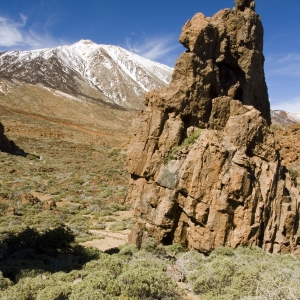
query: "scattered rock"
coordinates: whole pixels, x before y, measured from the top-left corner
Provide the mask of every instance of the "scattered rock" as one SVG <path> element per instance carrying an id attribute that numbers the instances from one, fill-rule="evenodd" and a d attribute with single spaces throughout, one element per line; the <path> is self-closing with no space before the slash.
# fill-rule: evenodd
<path id="1" fill-rule="evenodd" d="M 13 207 L 8 207 L 5 213 L 6 216 L 12 216 L 16 215 L 15 208 Z"/>
<path id="2" fill-rule="evenodd" d="M 133 122 L 134 136 L 127 156 L 127 167 L 131 177 L 127 201 L 133 205 L 136 222 L 128 240 L 139 247 L 145 236 L 150 236 L 166 244 L 177 242 L 189 248 L 209 253 L 218 246 L 229 246 L 234 248 L 243 245 L 257 245 L 270 252 L 283 253 L 289 252 L 298 253 L 300 241 L 298 200 L 299 192 L 295 185 L 295 180 L 281 163 L 278 146 L 270 129 L 270 110 L 263 68 L 263 28 L 259 17 L 254 10 L 254 1 L 244 1 L 236 0 L 236 6 L 232 11 L 225 9 L 208 19 L 200 12 L 184 25 L 179 41 L 188 49 L 177 61 L 170 85 L 165 89 L 149 93 L 146 97 L 147 109 Z"/>
<path id="3" fill-rule="evenodd" d="M 40 199 L 33 195 L 29 193 L 25 193 L 21 195 L 21 201 L 23 204 L 27 203 L 31 203 L 33 205 L 38 203 L 41 202 Z"/>
<path id="4" fill-rule="evenodd" d="M 57 206 L 55 202 L 53 200 L 49 200 L 45 202 L 44 205 L 44 209 L 47 210 L 55 210 Z"/>

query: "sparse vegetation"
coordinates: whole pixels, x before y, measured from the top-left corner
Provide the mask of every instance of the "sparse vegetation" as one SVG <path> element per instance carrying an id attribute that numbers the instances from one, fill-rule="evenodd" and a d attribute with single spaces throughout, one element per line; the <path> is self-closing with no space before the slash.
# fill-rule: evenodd
<path id="1" fill-rule="evenodd" d="M 293 177 L 297 178 L 299 175 L 299 174 L 298 170 L 291 168 L 288 169 L 289 172 L 292 176 Z"/>
<path id="2" fill-rule="evenodd" d="M 164 158 L 164 162 L 165 164 L 169 162 L 171 160 L 175 159 L 176 155 L 185 148 L 189 148 L 192 144 L 194 144 L 196 140 L 197 140 L 201 133 L 202 129 L 195 129 L 192 134 L 186 138 L 184 140 L 179 146 L 175 146 L 170 150 L 168 155 Z"/>
<path id="3" fill-rule="evenodd" d="M 212 252 L 208 257 L 196 252 L 187 251 L 178 244 L 167 246 L 160 245 L 154 240 L 150 238 L 143 243 L 141 251 L 130 245 L 121 246 L 118 254 L 110 254 L 102 253 L 95 249 L 84 249 L 75 242 L 73 232 L 66 228 L 61 227 L 41 233 L 31 229 L 27 229 L 19 234 L 7 236 L 1 243 L 0 286 L 0 299 L 128 299 L 171 300 L 182 299 L 185 291 L 178 288 L 173 278 L 173 270 L 181 273 L 181 278 L 194 293 L 200 295 L 202 299 L 299 299 L 300 295 L 300 263 L 299 259 L 290 255 L 272 255 L 256 247 L 250 248 L 241 247 L 236 250 L 224 247 L 219 248 Z"/>
<path id="4" fill-rule="evenodd" d="M 14 128 L 19 128 L 19 121 L 27 126 L 22 132 L 12 131 L 10 137 L 28 153 L 27 157 L 15 156 L 0 152 L 0 299 L 14 300 L 92 299 L 117 300 L 171 300 L 182 299 L 185 291 L 192 291 L 201 299 L 248 299 L 300 299 L 300 260 L 290 255 L 271 255 L 257 248 L 219 248 L 206 257 L 200 253 L 189 251 L 179 244 L 164 246 L 150 238 L 145 240 L 140 251 L 131 245 L 122 245 L 112 254 L 104 253 L 93 247 L 84 248 L 80 243 L 97 239 L 103 239 L 102 231 L 112 235 L 131 227 L 133 219 L 117 216 L 130 208 L 122 204 L 127 192 L 127 174 L 125 170 L 125 156 L 118 139 L 122 135 L 119 128 L 103 130 L 101 138 L 93 134 L 89 135 L 89 131 L 98 132 L 91 124 L 83 126 L 77 131 L 62 127 L 54 122 L 50 125 L 44 120 L 36 120 L 17 113 L 16 126 L 11 120 L 11 113 L 3 118 Z M 201 130 L 197 130 L 178 146 L 171 150 L 167 160 L 172 160 L 183 150 L 191 146 L 201 134 Z M 32 194 L 41 201 L 25 203 L 21 196 L 26 193 Z M 186 286 L 186 290 L 179 289 L 175 279 L 178 274 Z M 299 166 L 291 165 L 290 172 L 295 176 Z M 94 108 L 93 113 L 103 116 L 103 112 Z M 28 132 L 42 134 L 42 136 L 28 136 Z M 56 204 L 52 207 L 45 205 L 51 200 Z M 284 132 L 284 128 L 276 128 L 279 132 Z M 116 112 L 109 112 L 114 119 Z"/>
<path id="5" fill-rule="evenodd" d="M 194 130 L 192 134 L 184 140 L 182 144 L 183 146 L 188 148 L 191 145 L 197 140 L 200 135 L 202 130 L 201 129 L 198 129 Z"/>

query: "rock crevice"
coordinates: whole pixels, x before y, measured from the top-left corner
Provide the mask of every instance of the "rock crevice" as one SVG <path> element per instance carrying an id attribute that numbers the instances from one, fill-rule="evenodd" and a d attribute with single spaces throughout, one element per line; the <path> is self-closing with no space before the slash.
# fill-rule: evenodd
<path id="1" fill-rule="evenodd" d="M 130 242 L 138 246 L 147 235 L 165 243 L 179 242 L 189 248 L 208 253 L 218 246 L 224 245 L 235 247 L 242 245 L 257 245 L 271 252 L 298 252 L 299 207 L 298 202 L 299 192 L 292 177 L 281 164 L 278 149 L 270 126 L 270 109 L 263 67 L 263 29 L 259 16 L 254 12 L 255 2 L 237 0 L 234 10 L 224 9 L 209 19 L 199 12 L 184 25 L 179 40 L 187 49 L 177 60 L 171 82 L 167 88 L 147 94 L 146 99 L 147 109 L 133 122 L 134 136 L 128 153 L 127 166 L 131 177 L 128 197 L 128 201 L 133 204 L 136 222 L 130 236 Z"/>

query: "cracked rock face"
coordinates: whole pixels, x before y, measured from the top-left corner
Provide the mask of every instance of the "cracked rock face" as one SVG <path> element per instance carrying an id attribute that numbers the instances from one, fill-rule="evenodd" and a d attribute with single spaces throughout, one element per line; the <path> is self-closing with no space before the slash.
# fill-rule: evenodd
<path id="1" fill-rule="evenodd" d="M 294 180 L 281 164 L 278 150 L 273 134 L 269 128 L 270 120 L 270 109 L 264 76 L 262 48 L 263 30 L 259 16 L 254 11 L 254 1 L 247 1 L 236 0 L 236 7 L 231 11 L 227 9 L 220 11 L 211 18 L 207 18 L 200 12 L 184 25 L 179 40 L 188 50 L 179 57 L 169 86 L 163 90 L 150 93 L 146 96 L 147 109 L 134 122 L 133 127 L 135 131 L 127 159 L 127 168 L 131 175 L 128 200 L 133 205 L 136 222 L 128 241 L 138 246 L 146 236 L 151 236 L 164 243 L 178 242 L 192 249 L 207 253 L 219 246 L 257 245 L 270 252 L 297 252 L 299 242 L 299 209 L 298 205 L 299 193 Z"/>

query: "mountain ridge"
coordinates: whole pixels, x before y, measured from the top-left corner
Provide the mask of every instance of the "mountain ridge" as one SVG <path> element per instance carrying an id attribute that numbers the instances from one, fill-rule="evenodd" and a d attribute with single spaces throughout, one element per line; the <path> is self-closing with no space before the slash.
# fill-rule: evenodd
<path id="1" fill-rule="evenodd" d="M 281 110 L 273 110 L 271 111 L 272 123 L 275 125 L 283 126 L 290 125 L 299 124 L 300 122 L 300 113 L 293 113 Z"/>
<path id="2" fill-rule="evenodd" d="M 97 100 L 115 104 L 130 109 L 143 109 L 144 107 L 142 100 L 146 92 L 166 86 L 170 80 L 173 69 L 167 66 L 148 60 L 118 46 L 108 45 L 96 44 L 89 40 L 82 40 L 70 46 L 62 46 L 29 51 L 9 51 L 0 53 L 0 77 L 12 80 L 12 79 L 27 83 L 36 84 L 41 84 L 46 87 L 58 90 L 65 93 L 73 95 L 78 98 Z"/>

